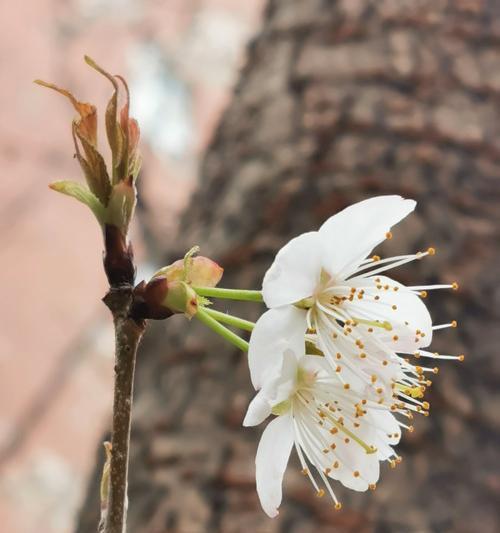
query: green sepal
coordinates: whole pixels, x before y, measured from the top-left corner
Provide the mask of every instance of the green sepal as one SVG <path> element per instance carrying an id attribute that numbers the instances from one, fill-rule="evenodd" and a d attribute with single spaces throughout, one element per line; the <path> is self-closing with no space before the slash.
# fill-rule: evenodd
<path id="1" fill-rule="evenodd" d="M 174 281 L 168 285 L 168 291 L 164 300 L 163 305 L 174 313 L 184 313 L 186 317 L 190 318 L 196 314 L 198 310 L 198 302 L 196 293 L 193 290 L 188 284 L 182 281 Z"/>
<path id="2" fill-rule="evenodd" d="M 92 211 L 101 225 L 105 223 L 105 208 L 96 196 L 85 186 L 79 183 L 71 181 L 62 180 L 54 182 L 49 185 L 51 189 L 74 198 L 89 207 Z"/>

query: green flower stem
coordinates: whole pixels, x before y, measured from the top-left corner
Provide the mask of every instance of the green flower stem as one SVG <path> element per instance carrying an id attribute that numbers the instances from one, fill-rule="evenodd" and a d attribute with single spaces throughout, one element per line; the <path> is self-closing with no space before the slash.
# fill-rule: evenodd
<path id="1" fill-rule="evenodd" d="M 205 312 L 218 321 L 250 332 L 254 329 L 256 323 L 246 320 L 242 319 L 238 317 L 222 312 L 209 308 L 204 308 Z"/>
<path id="2" fill-rule="evenodd" d="M 249 345 L 248 342 L 243 339 L 227 328 L 221 324 L 216 320 L 210 316 L 205 308 L 199 307 L 197 312 L 194 316 L 197 318 L 204 324 L 228 341 L 243 351 L 247 353 Z"/>
<path id="3" fill-rule="evenodd" d="M 201 296 L 215 298 L 236 300 L 260 302 L 263 302 L 262 291 L 250 290 L 228 289 L 215 287 L 193 287 L 196 293 Z"/>

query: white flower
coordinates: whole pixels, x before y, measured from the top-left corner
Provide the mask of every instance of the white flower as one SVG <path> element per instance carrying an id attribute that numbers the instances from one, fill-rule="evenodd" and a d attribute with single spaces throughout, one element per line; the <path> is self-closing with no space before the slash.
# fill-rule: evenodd
<path id="1" fill-rule="evenodd" d="M 377 256 L 366 258 L 373 248 L 387 238 L 391 238 L 390 228 L 415 209 L 415 202 L 396 196 L 380 196 L 354 204 L 328 219 L 317 232 L 305 233 L 293 239 L 280 250 L 263 280 L 263 298 L 269 309 L 292 305 L 302 310 L 295 322 L 283 326 L 292 335 L 308 333 L 307 340 L 315 345 L 323 353 L 340 380 L 371 398 L 386 404 L 392 403 L 397 381 L 414 387 L 422 382 L 422 373 L 399 357 L 397 353 L 412 354 L 431 343 L 433 329 L 431 317 L 420 297 L 425 295 L 425 289 L 442 288 L 455 288 L 453 284 L 424 287 L 407 287 L 383 275 L 386 270 L 434 253 L 432 247 L 425 252 L 382 259 Z"/>
<path id="2" fill-rule="evenodd" d="M 292 447 L 296 449 L 304 474 L 308 476 L 320 497 L 328 490 L 338 510 L 340 505 L 330 485 L 330 479 L 338 480 L 346 487 L 359 491 L 374 487 L 379 477 L 379 460 L 392 460 L 393 464 L 400 460 L 391 447 L 399 441 L 401 434 L 401 425 L 387 408 L 365 399 L 341 383 L 323 357 L 304 354 L 304 336 L 295 335 L 288 339 L 283 338 L 279 329 L 270 334 L 269 324 L 286 324 L 300 321 L 301 310 L 290 306 L 266 312 L 257 323 L 250 341 L 249 364 L 253 383 L 259 391 L 250 404 L 244 422 L 246 426 L 259 424 L 271 414 L 278 416 L 267 425 L 260 441 L 256 457 L 256 479 L 257 491 L 264 511 L 271 517 L 277 516 L 282 497 L 282 480 Z M 318 486 L 317 477 L 322 481 Z"/>

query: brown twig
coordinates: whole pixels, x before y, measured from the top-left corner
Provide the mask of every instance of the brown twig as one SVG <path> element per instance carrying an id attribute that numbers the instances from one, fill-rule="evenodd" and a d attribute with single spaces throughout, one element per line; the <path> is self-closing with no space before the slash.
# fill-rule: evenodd
<path id="1" fill-rule="evenodd" d="M 105 533 L 124 533 L 126 521 L 127 503 L 127 487 L 132 403 L 133 399 L 133 384 L 137 349 L 142 336 L 145 330 L 145 322 L 129 318 L 129 313 L 133 298 L 133 289 L 131 285 L 111 288 L 103 301 L 112 312 L 115 329 L 115 375 L 112 438 L 109 489 L 109 495 L 106 508 Z"/>

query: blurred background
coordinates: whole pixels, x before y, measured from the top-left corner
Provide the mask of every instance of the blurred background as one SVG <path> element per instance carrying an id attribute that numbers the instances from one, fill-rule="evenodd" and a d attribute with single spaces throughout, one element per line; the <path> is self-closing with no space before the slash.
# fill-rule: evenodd
<path id="1" fill-rule="evenodd" d="M 311 229 L 348 204 L 375 194 L 401 194 L 418 200 L 417 212 L 399 226 L 380 254 L 407 253 L 433 245 L 439 250 L 434 258 L 403 268 L 394 276 L 402 282 L 461 282 L 459 293 L 430 295 L 428 302 L 437 323 L 458 319 L 459 328 L 436 335 L 435 351 L 467 354 L 464 364 L 444 363 L 430 392 L 431 417 L 419 419 L 400 447 L 404 462 L 394 470 L 384 467 L 377 491 L 359 495 L 335 486 L 345 508 L 337 514 L 326 499 L 318 500 L 294 462 L 288 470 L 280 519 L 271 521 L 261 512 L 255 495 L 253 459 L 261 429 L 240 428 L 252 391 L 244 357 L 195 324 L 177 318 L 151 325 L 139 355 L 133 426 L 129 531 L 134 533 L 263 532 L 322 533 L 331 532 L 496 532 L 500 530 L 500 329 L 499 325 L 500 201 L 500 4 L 494 0 L 191 0 L 35 0 L 0 4 L 0 72 L 1 86 L 0 159 L 4 176 L 0 182 L 0 264 L 4 304 L 0 311 L 0 522 L 5 533 L 91 533 L 98 522 L 97 484 L 102 461 L 101 443 L 110 424 L 113 342 L 109 315 L 99 299 L 107 290 L 101 263 L 101 237 L 94 221 L 80 204 L 48 191 L 48 181 L 79 178 L 69 130 L 74 111 L 62 97 L 31 84 L 36 77 L 51 81 L 104 108 L 111 88 L 82 62 L 84 53 L 130 82 L 133 115 L 140 120 L 144 163 L 139 183 L 140 202 L 132 237 L 138 259 L 138 280 L 195 244 L 225 267 L 224 285 L 257 288 L 276 251 L 292 236 Z M 262 309 L 248 303 L 230 310 L 255 319 Z"/>

